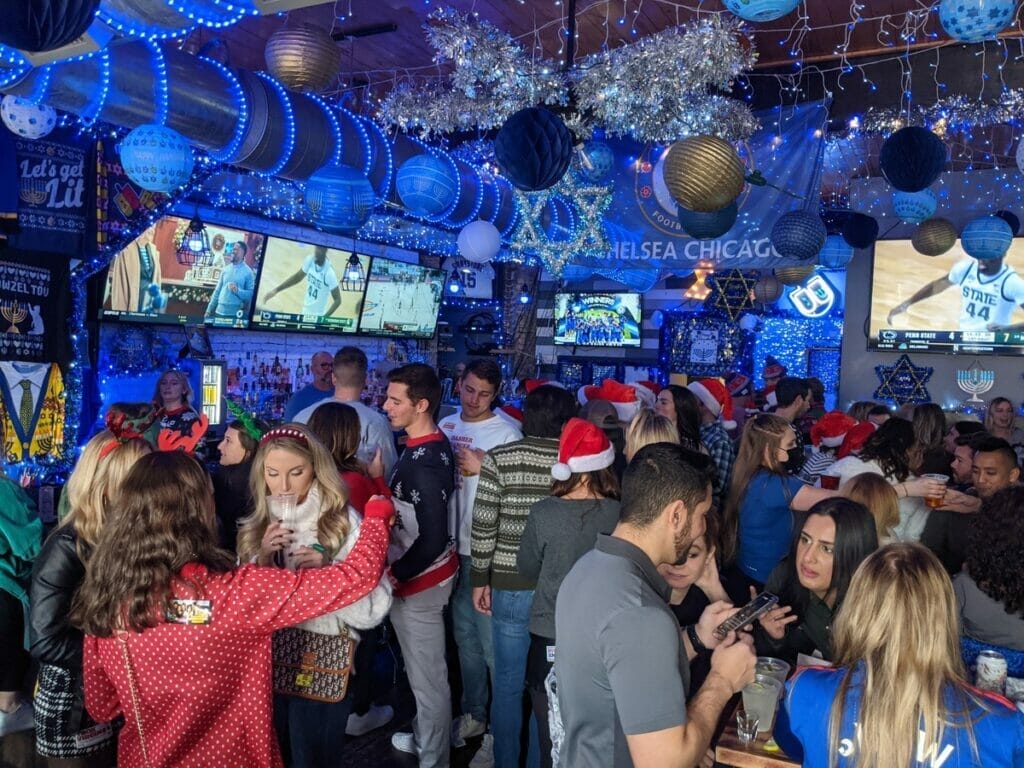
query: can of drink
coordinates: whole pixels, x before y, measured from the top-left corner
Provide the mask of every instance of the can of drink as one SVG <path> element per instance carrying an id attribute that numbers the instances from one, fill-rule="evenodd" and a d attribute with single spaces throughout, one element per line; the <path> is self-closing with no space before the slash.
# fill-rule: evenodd
<path id="1" fill-rule="evenodd" d="M 1008 668 L 1006 659 L 1001 653 L 989 650 L 984 650 L 979 653 L 976 662 L 976 677 L 975 684 L 977 688 L 1003 694 L 1008 674 Z"/>

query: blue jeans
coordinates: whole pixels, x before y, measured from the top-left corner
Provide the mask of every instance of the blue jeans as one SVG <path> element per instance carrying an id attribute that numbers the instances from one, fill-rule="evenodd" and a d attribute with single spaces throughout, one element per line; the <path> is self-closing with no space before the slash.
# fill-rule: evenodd
<path id="1" fill-rule="evenodd" d="M 274 710 L 274 724 L 278 740 L 285 763 L 294 768 L 326 768 L 337 764 L 338 757 L 346 740 L 345 730 L 351 709 L 351 696 L 347 695 L 341 702 L 333 703 L 315 701 L 295 696 L 275 694 L 273 698 Z"/>
<path id="2" fill-rule="evenodd" d="M 494 669 L 494 658 L 490 617 L 475 610 L 472 604 L 472 587 L 470 583 L 471 557 L 459 555 L 460 567 L 457 584 L 450 603 L 454 638 L 457 645 L 462 681 L 462 713 L 470 715 L 479 722 L 487 723 L 488 680 Z"/>
<path id="3" fill-rule="evenodd" d="M 519 768 L 526 670 L 530 639 L 528 624 L 534 594 L 532 590 L 505 590 L 491 589 L 492 629 L 495 662 L 491 714 L 491 728 L 494 738 L 495 768 Z M 531 716 L 526 768 L 536 768 L 540 765 L 536 724 Z"/>

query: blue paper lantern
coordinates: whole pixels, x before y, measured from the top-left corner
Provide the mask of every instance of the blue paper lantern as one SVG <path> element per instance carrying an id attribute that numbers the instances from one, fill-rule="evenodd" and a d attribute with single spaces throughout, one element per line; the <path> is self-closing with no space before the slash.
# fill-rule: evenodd
<path id="1" fill-rule="evenodd" d="M 422 154 L 405 161 L 398 169 L 395 179 L 395 185 L 400 198 L 408 211 L 421 216 L 438 216 L 448 210 L 458 198 L 459 181 L 451 164 L 431 154 Z"/>
<path id="2" fill-rule="evenodd" d="M 788 14 L 798 7 L 800 0 L 724 0 L 724 4 L 729 11 L 745 20 L 753 22 L 766 22 L 778 19 Z"/>
<path id="3" fill-rule="evenodd" d="M 376 203 L 373 187 L 365 174 L 353 167 L 342 165 L 327 165 L 318 170 L 307 182 L 305 200 L 306 206 L 312 214 L 314 223 L 320 228 L 329 232 L 350 233 L 356 230 L 367 221 Z"/>
<path id="4" fill-rule="evenodd" d="M 972 257 L 981 260 L 1001 259 L 1012 244 L 1013 232 L 1009 225 L 1002 219 L 995 216 L 983 216 L 971 220 L 961 232 L 960 239 L 964 251 Z"/>
<path id="5" fill-rule="evenodd" d="M 50 51 L 66 45 L 81 36 L 93 22 L 101 0 L 20 0 L 4 4 L 3 23 L 0 27 L 0 43 L 18 49 L 34 52 Z"/>
<path id="6" fill-rule="evenodd" d="M 876 240 L 879 233 L 879 226 L 877 220 L 868 215 L 854 212 L 847 217 L 842 226 L 842 235 L 845 242 L 857 249 L 869 248 Z"/>
<path id="7" fill-rule="evenodd" d="M 149 191 L 169 193 L 187 183 L 191 176 L 195 162 L 191 146 L 179 133 L 167 127 L 153 124 L 143 124 L 131 131 L 120 144 L 119 151 L 124 172 L 134 183 Z"/>
<path id="8" fill-rule="evenodd" d="M 855 251 L 840 235 L 829 235 L 818 257 L 819 265 L 828 269 L 841 269 L 846 267 L 852 259 Z"/>
<path id="9" fill-rule="evenodd" d="M 823 247 L 827 236 L 826 228 L 820 217 L 816 214 L 801 210 L 794 210 L 782 215 L 773 226 L 770 239 L 773 246 L 778 254 L 786 258 L 803 261 L 815 258 Z"/>
<path id="10" fill-rule="evenodd" d="M 925 189 L 918 192 L 902 192 L 898 191 L 893 193 L 892 204 L 895 215 L 903 221 L 910 224 L 918 224 L 934 215 L 937 208 L 937 198 L 931 190 Z"/>
<path id="11" fill-rule="evenodd" d="M 573 157 L 573 137 L 561 118 L 548 110 L 538 107 L 529 107 L 516 112 L 507 119 L 498 132 L 494 142 L 495 155 L 503 173 L 517 188 L 527 191 L 538 191 L 554 186 L 564 175 Z"/>
<path id="12" fill-rule="evenodd" d="M 882 145 L 879 161 L 884 176 L 896 190 L 907 192 L 916 192 L 925 189 L 938 179 L 945 167 L 947 156 L 947 149 L 943 141 L 925 127 L 909 126 L 893 133 Z"/>
<path id="13" fill-rule="evenodd" d="M 735 223 L 738 213 L 738 205 L 734 202 L 720 210 L 711 212 L 698 212 L 688 210 L 680 206 L 678 216 L 680 223 L 687 234 L 698 240 L 711 240 L 720 237 L 728 232 Z"/>
<path id="14" fill-rule="evenodd" d="M 1010 24 L 1014 16 L 1016 0 L 941 0 L 939 7 L 939 17 L 941 25 L 950 37 L 961 42 L 976 43 L 995 38 L 997 34 Z"/>
<path id="15" fill-rule="evenodd" d="M 584 180 L 595 183 L 602 182 L 610 176 L 614 167 L 614 152 L 606 143 L 598 141 L 588 141 L 581 150 L 578 161 L 579 175 Z"/>

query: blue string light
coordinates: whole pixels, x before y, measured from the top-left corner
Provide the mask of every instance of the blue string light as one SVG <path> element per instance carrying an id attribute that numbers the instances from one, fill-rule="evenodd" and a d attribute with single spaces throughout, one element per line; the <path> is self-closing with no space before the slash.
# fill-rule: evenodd
<path id="1" fill-rule="evenodd" d="M 240 81 L 230 69 L 218 61 L 211 58 L 199 56 L 201 60 L 217 69 L 227 82 L 231 93 L 233 104 L 238 114 L 235 123 L 235 133 L 227 146 L 218 150 L 209 150 L 209 156 L 218 161 L 228 163 L 234 162 L 238 159 L 237 154 L 248 131 L 249 125 L 249 106 L 245 96 L 245 92 Z"/>
<path id="2" fill-rule="evenodd" d="M 286 88 L 274 78 L 263 72 L 255 72 L 257 76 L 269 83 L 278 96 L 285 114 L 285 121 L 286 133 L 284 147 L 277 165 L 265 172 L 269 176 L 276 176 L 286 167 L 294 151 L 296 142 L 296 127 L 291 100 Z"/>
<path id="3" fill-rule="evenodd" d="M 213 29 L 219 29 L 234 25 L 247 15 L 255 15 L 258 11 L 253 7 L 236 6 L 229 3 L 222 3 L 213 0 L 213 8 L 203 10 L 200 3 L 190 0 L 186 2 L 182 0 L 164 0 L 168 7 L 201 26 Z M 215 10 L 223 14 L 217 17 L 204 15 Z"/>
<path id="4" fill-rule="evenodd" d="M 331 157 L 331 164 L 340 165 L 343 146 L 343 142 L 341 130 L 337 117 L 330 105 L 316 94 L 312 93 L 306 93 L 305 95 L 312 100 L 320 107 L 326 118 L 329 124 L 332 136 L 334 140 L 334 150 Z"/>
<path id="5" fill-rule="evenodd" d="M 464 163 L 466 167 L 475 179 L 475 184 L 471 180 L 470 185 L 475 191 L 475 197 L 473 206 L 469 214 L 461 220 L 448 219 L 448 223 L 452 226 L 459 229 L 476 220 L 482 207 L 484 198 L 484 186 L 482 178 L 478 171 L 474 168 Z M 465 181 L 460 173 L 456 162 L 456 169 L 457 175 L 460 180 L 460 190 L 464 187 Z M 451 210 L 455 211 L 455 205 Z"/>
<path id="6" fill-rule="evenodd" d="M 353 113 L 344 107 L 336 106 L 335 108 L 343 117 L 347 118 L 350 123 L 355 129 L 360 140 L 360 144 L 363 151 L 364 159 L 362 169 L 363 173 L 369 176 L 373 166 L 373 156 L 374 152 L 371 139 L 362 121 Z"/>
<path id="7" fill-rule="evenodd" d="M 394 178 L 394 161 L 391 143 L 379 125 L 373 120 L 359 116 L 360 121 L 369 127 L 380 141 L 374 143 L 381 148 L 384 159 L 384 180 L 382 188 L 375 190 L 379 199 L 387 199 L 390 194 Z"/>
<path id="8" fill-rule="evenodd" d="M 90 105 L 79 114 L 79 119 L 83 125 L 88 126 L 97 120 L 106 104 L 110 89 L 112 75 L 109 48 L 104 48 L 98 52 L 98 57 L 100 73 L 97 98 Z"/>
<path id="9" fill-rule="evenodd" d="M 45 103 L 44 99 L 51 83 L 53 71 L 55 65 L 51 64 L 37 70 L 39 73 L 33 86 L 32 90 L 26 97 L 27 100 L 37 104 L 41 103 Z"/>
<path id="10" fill-rule="evenodd" d="M 151 59 L 154 69 L 154 123 L 161 126 L 165 126 L 169 112 L 169 87 L 166 60 L 159 43 L 147 39 L 145 43 L 151 54 Z"/>
<path id="11" fill-rule="evenodd" d="M 97 9 L 96 18 L 125 37 L 158 40 L 178 38 L 188 35 L 198 25 L 184 23 L 184 19 L 177 20 L 182 26 L 169 28 L 165 27 L 148 26 L 137 22 L 137 20 L 120 16 L 109 5 L 104 3 Z M 167 23 L 173 23 L 176 19 L 168 18 Z"/>
<path id="12" fill-rule="evenodd" d="M 19 81 L 32 69 L 31 63 L 17 50 L 4 45 L 0 44 L 0 89 L 9 86 Z"/>

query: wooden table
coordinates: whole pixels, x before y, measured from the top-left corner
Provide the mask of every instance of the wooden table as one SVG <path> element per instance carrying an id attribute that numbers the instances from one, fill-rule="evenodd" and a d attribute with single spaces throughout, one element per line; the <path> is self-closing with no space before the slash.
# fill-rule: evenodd
<path id="1" fill-rule="evenodd" d="M 738 737 L 735 722 L 735 707 L 730 712 L 728 722 L 715 747 L 715 757 L 716 761 L 735 768 L 787 768 L 801 764 L 791 759 L 781 751 L 766 751 L 765 747 L 769 734 L 761 734 L 746 748 Z"/>

